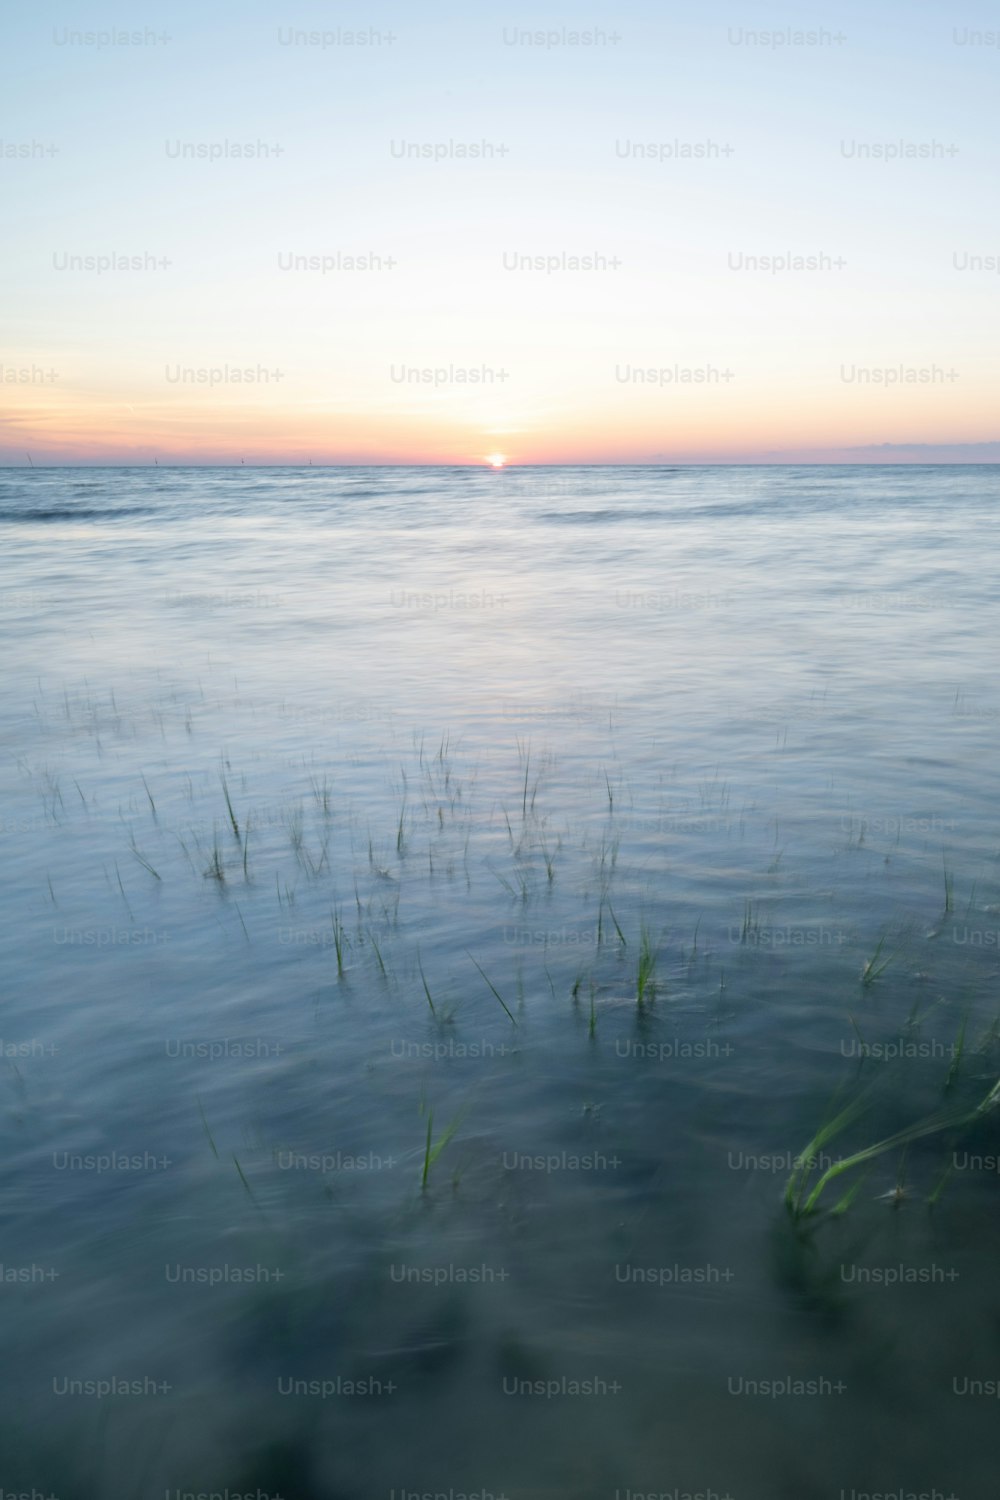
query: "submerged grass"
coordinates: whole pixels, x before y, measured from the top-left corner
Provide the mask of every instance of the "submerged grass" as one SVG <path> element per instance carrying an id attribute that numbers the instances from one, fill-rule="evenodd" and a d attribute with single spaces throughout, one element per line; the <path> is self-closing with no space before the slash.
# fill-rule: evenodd
<path id="1" fill-rule="evenodd" d="M 965 1039 L 968 1017 L 967 1011 L 962 1016 L 956 1041 L 953 1047 L 952 1059 L 944 1086 L 945 1093 L 951 1089 L 958 1075 L 964 1051 Z"/>
<path id="2" fill-rule="evenodd" d="M 214 1156 L 218 1159 L 219 1155 L 218 1149 L 212 1134 L 206 1117 L 202 1100 L 199 1094 L 195 1095 L 203 1128 Z"/>
<path id="3" fill-rule="evenodd" d="M 860 981 L 863 988 L 870 988 L 888 967 L 895 955 L 891 953 L 882 959 L 881 955 L 887 939 L 887 933 L 882 933 L 879 938 L 876 948 L 863 967 Z"/>
<path id="4" fill-rule="evenodd" d="M 633 1026 L 653 1026 L 655 1010 L 636 1017 L 634 1007 L 647 1007 L 662 988 L 657 969 L 667 934 L 641 919 L 636 933 L 636 905 L 649 911 L 654 887 L 635 897 L 636 867 L 645 874 L 646 847 L 628 842 L 624 862 L 627 895 L 615 875 L 621 837 L 621 806 L 628 806 L 629 782 L 617 771 L 614 785 L 604 766 L 586 783 L 591 803 L 600 799 L 600 776 L 607 790 L 607 806 L 589 812 L 605 831 L 577 839 L 567 832 L 565 854 L 558 825 L 535 810 L 543 755 L 529 744 L 520 748 L 524 775 L 505 769 L 504 788 L 516 811 L 516 785 L 522 785 L 522 825 L 514 835 L 511 816 L 498 798 L 479 821 L 463 796 L 462 785 L 444 765 L 444 739 L 434 765 L 428 756 L 423 786 L 406 790 L 406 774 L 401 806 L 397 787 L 382 817 L 379 856 L 368 833 L 368 869 L 364 867 L 364 817 L 344 816 L 338 796 L 334 803 L 327 779 L 315 780 L 305 802 L 308 832 L 303 831 L 303 810 L 290 799 L 273 815 L 262 809 L 236 814 L 224 769 L 221 780 L 228 823 L 241 849 L 244 882 L 249 883 L 248 844 L 251 825 L 255 834 L 255 881 L 249 892 L 239 891 L 247 919 L 229 889 L 221 893 L 220 907 L 232 903 L 249 944 L 254 898 L 262 893 L 270 903 L 270 869 L 281 863 L 274 876 L 279 908 L 295 904 L 295 891 L 285 878 L 291 865 L 291 879 L 299 883 L 299 904 L 313 914 L 320 928 L 336 870 L 336 891 L 344 891 L 342 880 L 353 875 L 357 917 L 348 934 L 339 905 L 330 907 L 338 979 L 347 975 L 350 955 L 381 1004 L 386 998 L 375 969 L 394 991 L 398 983 L 419 1022 L 424 1005 L 413 985 L 413 949 L 405 950 L 406 916 L 415 927 L 420 915 L 404 902 L 404 918 L 398 918 L 401 889 L 408 894 L 421 879 L 427 892 L 427 871 L 434 882 L 434 895 L 444 902 L 452 879 L 463 902 L 462 883 L 488 903 L 491 874 L 514 901 L 572 915 L 571 901 L 577 893 L 591 928 L 585 935 L 577 931 L 545 940 L 545 959 L 536 969 L 545 1008 L 557 1019 L 570 985 L 573 1003 L 572 1028 L 578 1042 L 583 1042 L 583 985 L 587 983 L 586 1032 L 592 1041 L 597 1033 L 596 995 L 613 990 L 618 997 L 634 975 Z M 1000 1016 L 973 1049 L 973 1038 L 985 1023 L 966 1010 L 962 1017 L 943 1088 L 948 1099 L 939 1098 L 936 1112 L 861 1147 L 836 1162 L 816 1161 L 826 1147 L 850 1130 L 858 1132 L 871 1099 L 869 1090 L 850 1102 L 836 1095 L 830 1114 L 797 1159 L 785 1189 L 784 1204 L 794 1221 L 808 1221 L 823 1213 L 841 1216 L 857 1201 L 881 1157 L 901 1153 L 895 1188 L 885 1196 L 898 1203 L 905 1193 L 904 1174 L 910 1144 L 943 1132 L 962 1130 L 998 1104 L 1000 1081 L 975 1108 L 967 1106 L 970 1083 L 967 1053 L 985 1051 L 1000 1042 Z M 856 946 L 846 952 L 844 968 L 830 972 L 860 1013 L 857 985 L 859 965 L 861 990 L 870 990 L 901 952 L 910 950 L 907 932 L 893 915 L 866 961 Z M 167 788 L 157 789 L 164 819 L 158 817 L 157 804 L 144 775 L 142 779 L 153 820 L 162 826 L 145 825 L 144 843 L 149 845 L 159 871 L 131 840 L 131 854 L 158 882 L 171 872 L 158 851 L 165 845 L 176 866 L 180 864 L 167 833 L 179 840 L 196 882 L 208 854 L 204 834 L 189 854 L 185 843 L 167 827 Z M 698 997 L 711 1004 L 715 981 L 713 920 L 718 908 L 735 915 L 728 885 L 711 915 L 693 921 L 693 938 L 681 948 L 681 961 L 691 961 L 684 983 L 698 989 Z M 770 914 L 774 898 L 773 883 L 759 878 L 744 900 L 740 941 L 749 946 L 762 934 L 762 910 Z M 213 829 L 210 860 L 202 873 L 222 886 L 235 882 L 240 857 L 231 852 L 222 819 Z M 417 945 L 416 970 L 431 1019 L 440 1025 L 452 1020 L 454 979 L 435 983 L 437 998 L 432 993 Z M 433 1112 L 427 1118 L 422 1154 L 421 1187 L 427 1190 L 436 1162 L 459 1128 L 457 1119 L 435 1140 Z M 516 1027 L 526 1012 L 515 1012 L 480 962 L 464 950 L 511 1024 Z M 717 778 L 702 785 L 702 805 L 725 808 L 729 799 L 728 786 Z M 938 866 L 935 859 L 924 873 L 923 902 L 939 910 Z M 217 813 L 218 763 L 213 757 L 204 773 L 206 805 Z M 524 973 L 516 972 L 517 1004 L 533 994 L 532 956 Z M 944 910 L 954 910 L 954 877 L 944 861 Z M 914 1031 L 941 1000 L 926 1005 L 923 1017 L 916 1001 L 905 1026 Z M 733 1010 L 744 999 L 739 963 L 730 979 Z M 935 1183 L 927 1201 L 937 1205 L 953 1168 L 949 1166 Z M 136 907 L 156 894 L 148 884 L 134 877 Z M 847 1017 L 860 1045 L 861 1061 L 872 1054 L 852 1013 Z M 587 961 L 580 964 L 581 948 L 570 958 L 569 943 L 584 936 L 591 952 Z M 601 1024 L 613 1031 L 619 998 L 602 1011 Z M 768 875 L 781 874 L 784 846 L 775 853 Z M 213 1155 L 219 1156 L 199 1098 L 198 1106 Z M 491 842 L 470 852 L 470 838 L 478 839 L 484 828 Z M 131 918 L 132 910 L 116 863 L 117 886 Z M 506 963 L 500 971 L 509 994 L 515 975 Z M 234 1165 L 250 1198 L 254 1195 L 235 1154 Z M 725 974 L 718 972 L 718 1001 L 727 995 Z M 380 906 L 387 926 L 375 926 L 381 893 L 390 893 Z M 469 910 L 456 908 L 452 937 Z M 279 834 L 285 818 L 294 858 Z M 613 903 L 622 906 L 624 923 L 634 935 L 628 940 Z M 362 962 L 365 937 L 371 945 L 373 959 Z M 144 817 L 133 780 L 132 805 Z M 498 848 L 502 874 L 490 866 Z M 862 824 L 856 844 L 864 845 L 866 827 Z M 766 1057 L 760 1092 L 768 1086 Z M 392 857 L 393 824 L 397 817 L 394 840 L 398 863 Z M 596 899 L 596 954 L 592 926 Z M 332 831 L 336 831 L 332 855 L 327 852 Z M 993 899 L 993 889 L 987 889 L 980 900 Z M 441 791 L 441 779 L 451 789 L 446 797 Z M 492 904 L 503 907 L 493 888 Z M 674 881 L 674 873 L 668 868 L 664 880 Z M 271 823 L 278 825 L 278 834 L 271 838 Z M 422 766 L 425 760 L 422 740 L 419 753 Z M 329 958 L 323 967 L 329 982 Z M 864 1082 L 876 1070 L 866 1068 Z M 927 962 L 936 982 L 939 973 Z M 348 997 L 352 986 L 337 992 Z M 691 933 L 690 921 L 679 929 Z M 775 820 L 775 847 L 780 834 Z M 887 999 L 895 986 L 886 984 Z M 554 881 L 558 859 L 560 881 Z M 502 840 L 505 826 L 510 846 Z M 254 942 L 260 941 L 255 921 Z"/>
<path id="5" fill-rule="evenodd" d="M 418 946 L 417 953 L 417 963 L 426 999 L 432 1015 L 437 1019 L 437 1014 L 435 1006 L 424 971 L 421 960 Z"/>
<path id="6" fill-rule="evenodd" d="M 954 1159 L 946 1165 L 927 1199 L 928 1206 L 932 1208 L 939 1202 L 949 1179 L 954 1169 Z"/>
<path id="7" fill-rule="evenodd" d="M 145 791 L 151 807 L 153 819 L 157 821 L 156 805 L 149 787 L 148 783 L 144 774 L 141 777 Z M 77 786 L 78 793 L 81 790 Z M 82 792 L 80 792 L 81 797 L 82 799 Z"/>
<path id="8" fill-rule="evenodd" d="M 744 907 L 744 914 L 740 938 L 741 945 L 753 941 L 759 937 L 762 926 L 758 908 L 751 899 L 746 899 Z"/>
<path id="9" fill-rule="evenodd" d="M 117 860 L 114 862 L 117 881 L 121 896 L 129 916 L 130 921 L 134 921 L 134 915 L 125 892 Z"/>
<path id="10" fill-rule="evenodd" d="M 917 1122 L 832 1164 L 819 1177 L 815 1184 L 808 1189 L 813 1169 L 811 1163 L 826 1144 L 861 1116 L 867 1106 L 867 1096 L 860 1095 L 823 1126 L 799 1155 L 796 1166 L 787 1183 L 784 1200 L 786 1207 L 795 1218 L 805 1218 L 818 1212 L 821 1197 L 829 1184 L 856 1167 L 873 1161 L 887 1152 L 899 1148 L 905 1149 L 914 1141 L 938 1134 L 950 1129 L 960 1129 L 969 1126 L 1000 1105 L 1000 1078 L 977 1106 L 938 1114 Z M 897 1178 L 897 1188 L 892 1196 L 899 1198 L 900 1183 Z"/>
<path id="11" fill-rule="evenodd" d="M 216 827 L 213 836 L 213 849 L 209 864 L 204 873 L 206 877 L 214 879 L 220 884 L 224 884 L 226 879 L 224 865 L 218 838 L 218 831 Z"/>
<path id="12" fill-rule="evenodd" d="M 388 977 L 386 968 L 378 942 L 373 931 L 369 929 L 368 937 L 374 952 L 383 978 L 387 979 Z"/>
<path id="13" fill-rule="evenodd" d="M 347 940 L 346 933 L 338 910 L 331 908 L 331 918 L 333 930 L 333 938 L 336 957 L 338 978 L 343 977 L 345 970 L 344 957 Z"/>
<path id="14" fill-rule="evenodd" d="M 453 1137 L 457 1130 L 460 1123 L 458 1118 L 449 1125 L 436 1143 L 433 1142 L 433 1112 L 429 1110 L 421 1182 L 422 1189 L 426 1189 L 431 1169 L 437 1159 Z"/>
<path id="15" fill-rule="evenodd" d="M 637 979 L 637 1004 L 642 1005 L 647 998 L 652 998 L 656 989 L 655 975 L 658 951 L 651 932 L 644 922 L 640 929 L 640 940 Z"/>
<path id="16" fill-rule="evenodd" d="M 606 900 L 606 905 L 618 938 L 623 948 L 627 948 L 627 940 L 611 905 L 610 900 Z"/>
<path id="17" fill-rule="evenodd" d="M 236 1153 L 232 1153 L 232 1158 L 241 1182 L 251 1202 L 259 1209 L 260 1205 L 253 1191 L 235 1154 Z"/>
<path id="18" fill-rule="evenodd" d="M 232 804 L 225 773 L 223 772 L 221 776 L 222 786 L 228 814 L 234 836 L 239 842 L 240 838 L 240 829 Z"/>
<path id="19" fill-rule="evenodd" d="M 247 942 L 250 945 L 251 941 L 242 912 L 238 902 L 234 901 L 234 906 Z"/>
<path id="20" fill-rule="evenodd" d="M 130 845 L 131 851 L 140 864 L 158 881 L 162 881 L 162 877 L 143 855 L 139 851 L 135 844 L 133 839 Z"/>
<path id="21" fill-rule="evenodd" d="M 505 1001 L 477 961 L 473 958 L 471 954 L 467 954 L 489 987 L 491 991 L 502 1007 L 511 1021 L 512 1025 L 517 1026 L 517 1021 Z"/>

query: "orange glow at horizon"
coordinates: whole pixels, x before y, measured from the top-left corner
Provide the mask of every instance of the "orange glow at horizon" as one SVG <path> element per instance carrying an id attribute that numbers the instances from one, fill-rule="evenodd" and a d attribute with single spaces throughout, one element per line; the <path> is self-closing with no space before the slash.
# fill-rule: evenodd
<path id="1" fill-rule="evenodd" d="M 793 462 L 802 454 L 821 462 L 851 462 L 912 445 L 995 445 L 992 397 L 983 387 L 961 393 L 953 387 L 890 391 L 846 386 L 836 379 L 792 390 L 786 380 L 747 381 L 744 388 L 662 391 L 566 382 L 558 397 L 537 389 L 502 413 L 472 411 L 464 399 L 435 404 L 433 410 L 351 406 L 344 399 L 318 399 L 305 385 L 291 403 L 285 392 L 214 396 L 186 392 L 182 401 L 154 391 L 129 389 L 124 380 L 107 392 L 90 389 L 70 375 L 62 390 L 27 386 L 5 390 L 0 426 L 0 463 L 22 464 L 30 451 L 36 462 L 99 464 L 206 463 L 442 465 L 508 467 L 514 462 L 509 452 L 490 447 L 498 435 L 516 438 L 516 465 L 556 464 Z"/>

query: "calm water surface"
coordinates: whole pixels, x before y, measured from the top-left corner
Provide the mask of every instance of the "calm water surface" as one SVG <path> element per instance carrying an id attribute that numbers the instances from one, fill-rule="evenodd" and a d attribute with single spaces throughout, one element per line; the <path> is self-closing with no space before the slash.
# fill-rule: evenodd
<path id="1" fill-rule="evenodd" d="M 1000 1336 L 997 1112 L 980 1106 L 1000 1076 L 1000 829 L 996 791 L 1000 601 L 993 558 L 1000 468 L 0 470 L 6 684 L 2 729 L 2 1239 L 4 1488 L 89 1498 L 246 1489 L 301 1500 L 482 1492 L 515 1500 L 710 1491 L 744 1500 L 896 1490 L 991 1496 Z M 939 1126 L 830 1178 L 810 1217 L 790 1215 L 782 1197 L 796 1157 L 845 1108 L 849 1117 L 821 1143 L 800 1208 L 829 1165 L 928 1121 Z"/>

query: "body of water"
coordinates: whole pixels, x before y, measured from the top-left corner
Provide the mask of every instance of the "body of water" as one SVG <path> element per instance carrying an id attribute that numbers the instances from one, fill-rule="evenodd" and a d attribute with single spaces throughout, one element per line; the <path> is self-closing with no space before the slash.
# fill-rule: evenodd
<path id="1" fill-rule="evenodd" d="M 1000 1372 L 998 1117 L 990 1095 L 1000 1075 L 1000 830 L 996 789 L 1000 599 L 992 556 L 998 467 L 0 470 L 5 690 L 1 700 L 2 1112 L 3 1488 L 85 1498 L 247 1490 L 299 1500 L 430 1494 L 625 1500 L 648 1493 L 780 1500 L 894 1491 L 986 1496 Z"/>

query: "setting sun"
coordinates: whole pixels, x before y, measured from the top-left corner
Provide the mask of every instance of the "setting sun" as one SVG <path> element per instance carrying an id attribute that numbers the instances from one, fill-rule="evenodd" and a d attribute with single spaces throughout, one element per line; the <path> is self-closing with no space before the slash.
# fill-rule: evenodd
<path id="1" fill-rule="evenodd" d="M 505 466 L 507 460 L 505 455 L 497 453 L 488 456 L 486 460 L 493 468 L 501 468 Z"/>

